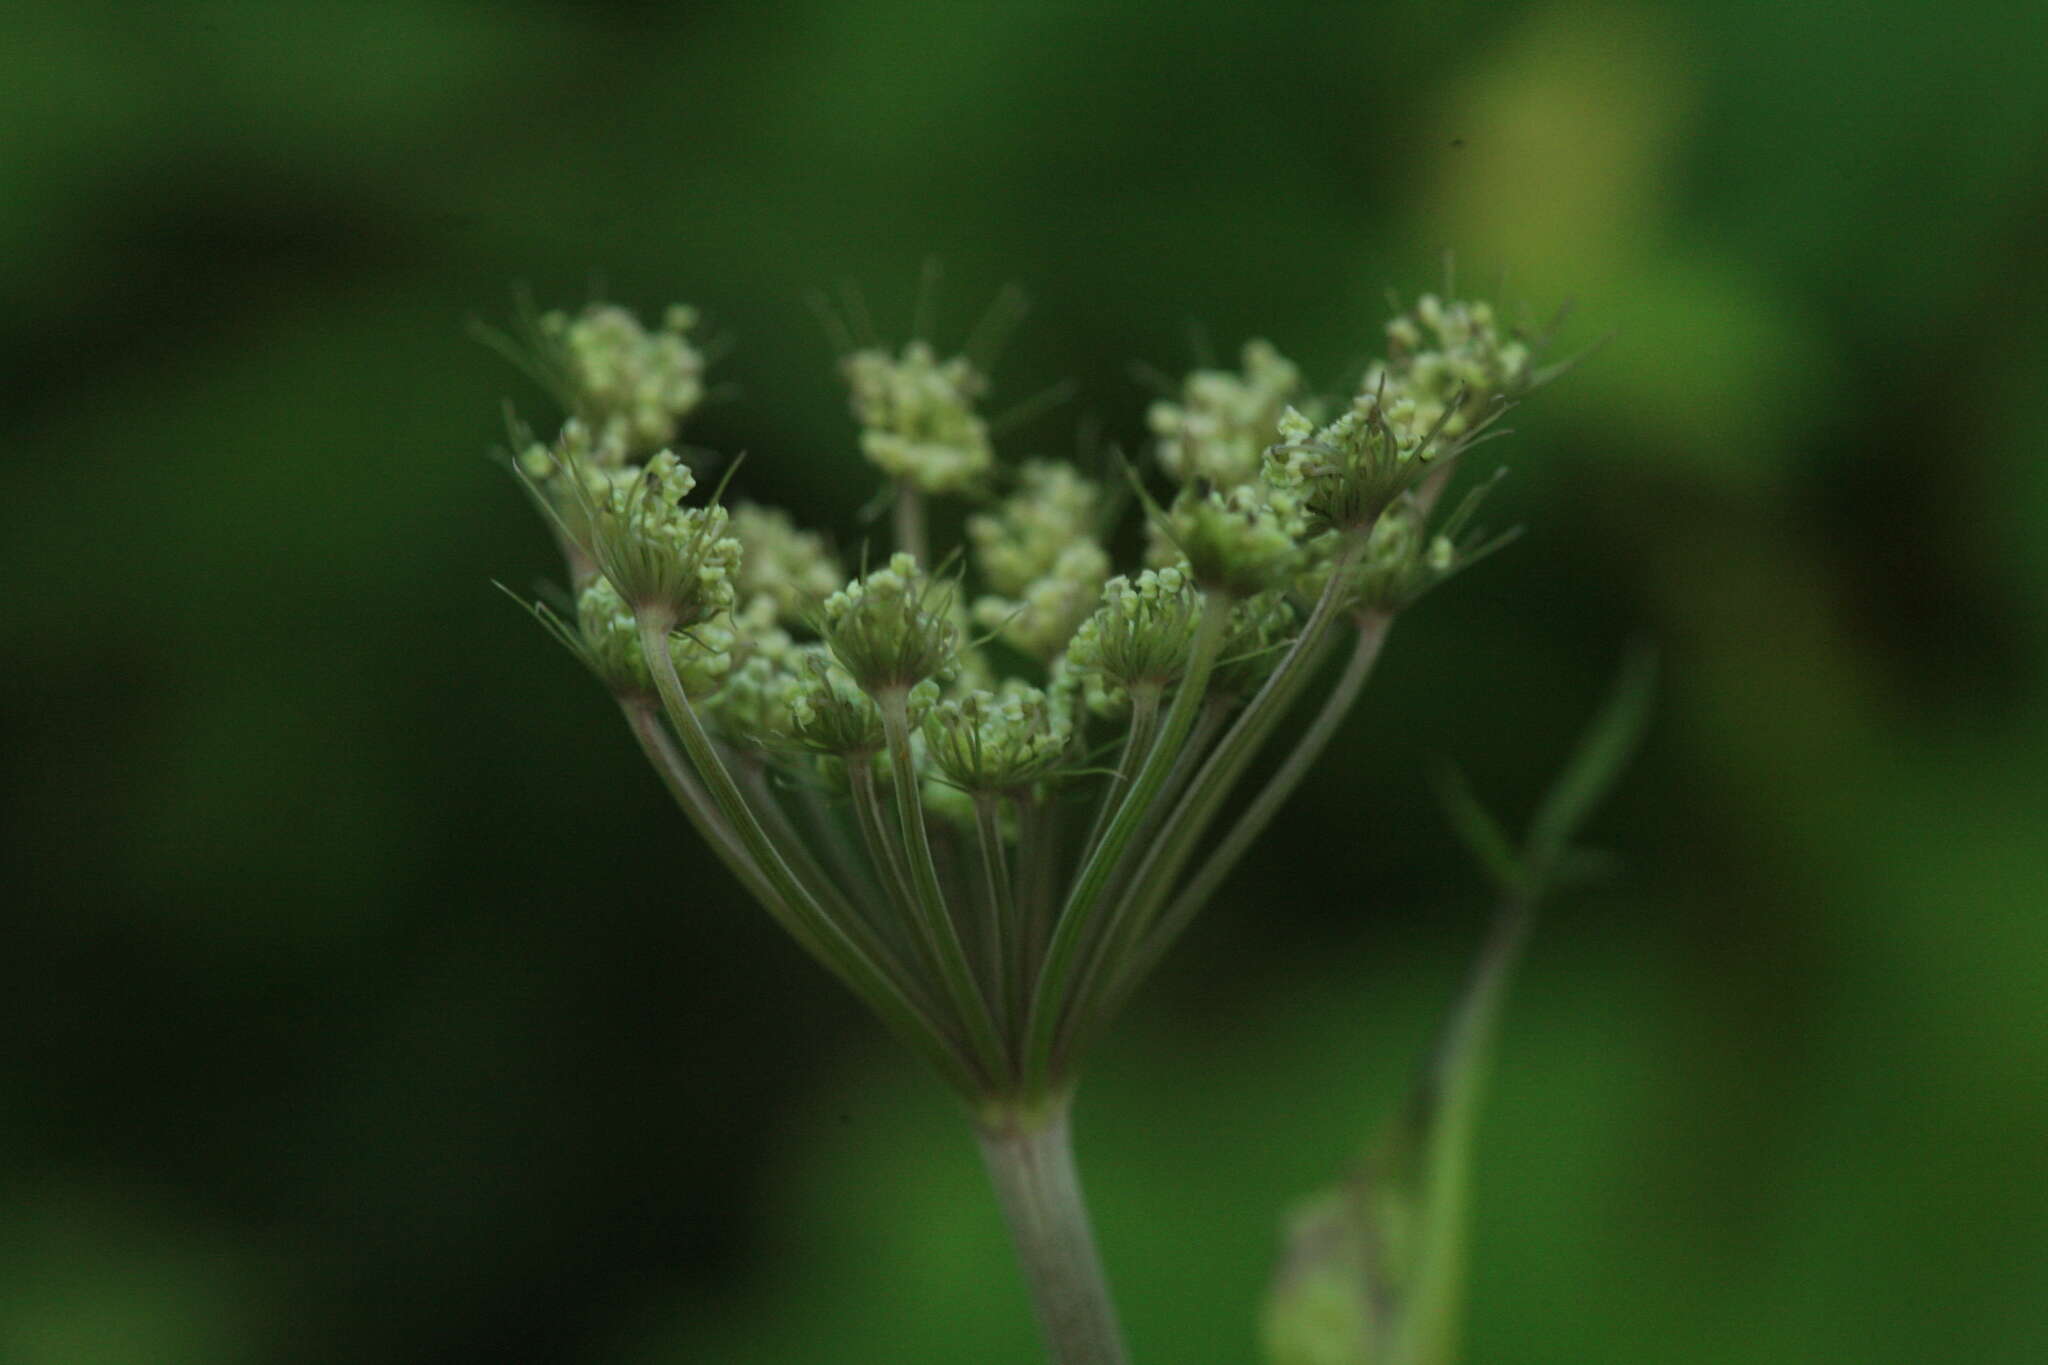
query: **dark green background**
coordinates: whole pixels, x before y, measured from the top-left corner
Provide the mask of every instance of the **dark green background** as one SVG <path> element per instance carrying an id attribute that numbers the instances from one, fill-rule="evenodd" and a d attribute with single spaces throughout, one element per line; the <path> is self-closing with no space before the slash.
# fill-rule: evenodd
<path id="1" fill-rule="evenodd" d="M 1443 252 L 1541 308 L 1576 299 L 1575 342 L 1615 333 L 1590 364 L 1519 411 L 1496 515 L 1528 535 L 1409 620 L 1326 767 L 1096 1059 L 1079 1116 L 1082 1158 L 1138 1360 L 1244 1365 L 1282 1206 L 1332 1173 L 1395 1096 L 1482 927 L 1483 890 L 1429 803 L 1424 760 L 1451 755 L 1503 809 L 1525 811 L 1633 637 L 1661 643 L 1667 680 L 1650 746 L 1594 832 L 1626 859 L 1623 881 L 1553 907 L 1512 1005 L 1482 1144 L 1469 1337 L 1475 1363 L 2036 1362 L 2048 1357 L 2048 713 L 2039 694 L 2047 654 L 2048 10 L 2036 5 L 989 5 L 902 0 L 750 7 L 385 3 L 12 5 L 0 29 L 0 378 L 8 455 L 0 498 L 7 884 L 0 1047 L 0 1360 L 35 1365 L 285 1362 L 1027 1362 L 1034 1336 L 969 1140 L 935 1085 L 747 906 L 672 815 L 598 690 L 489 585 L 553 573 L 546 535 L 487 455 L 506 395 L 542 416 L 538 398 L 463 332 L 526 281 L 544 302 L 695 300 L 737 344 L 717 372 L 739 389 L 691 434 L 750 454 L 744 490 L 841 530 L 871 491 L 805 291 L 853 278 L 898 333 L 928 254 L 949 267 L 946 340 L 1007 280 L 1029 287 L 1036 311 L 998 375 L 998 405 L 1072 376 L 1082 397 L 1008 442 L 1009 455 L 1068 450 L 1081 417 L 1128 443 L 1143 430 L 1132 361 L 1184 369 L 1196 328 L 1223 350 L 1263 332 L 1334 388 L 1378 342 L 1382 290 L 1429 288 Z"/>

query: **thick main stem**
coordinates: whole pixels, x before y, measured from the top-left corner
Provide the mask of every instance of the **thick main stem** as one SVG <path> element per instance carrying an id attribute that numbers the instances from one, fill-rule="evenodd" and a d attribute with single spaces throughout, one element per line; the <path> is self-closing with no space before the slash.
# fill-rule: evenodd
<path id="1" fill-rule="evenodd" d="M 1126 1359 L 1116 1314 L 1084 1201 L 1072 1152 L 1067 1101 L 1063 1098 L 1045 1110 L 987 1116 L 976 1126 L 981 1150 L 1013 1240 L 1053 1365 L 1123 1365 Z"/>

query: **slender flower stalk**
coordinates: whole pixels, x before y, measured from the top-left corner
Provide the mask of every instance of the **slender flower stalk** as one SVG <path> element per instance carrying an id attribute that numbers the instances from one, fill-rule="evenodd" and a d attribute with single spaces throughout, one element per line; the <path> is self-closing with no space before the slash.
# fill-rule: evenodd
<path id="1" fill-rule="evenodd" d="M 1088 1215 L 1073 1154 L 1066 1098 L 1037 1111 L 998 1110 L 985 1115 L 976 1126 L 981 1151 L 1018 1253 L 1042 1332 L 1058 1365 L 1123 1365 L 1126 1357 L 1116 1313 Z"/>
<path id="2" fill-rule="evenodd" d="M 857 995 L 967 1102 L 1054 1359 L 1067 1365 L 1119 1365 L 1124 1353 L 1070 1150 L 1068 1110 L 1086 1050 L 1314 768 L 1353 710 L 1392 622 L 1432 587 L 1500 544 L 1464 534 L 1477 496 L 1433 519 L 1449 471 L 1540 378 L 1524 339 L 1480 305 L 1426 300 L 1388 325 L 1386 351 L 1327 418 L 1294 365 L 1264 341 L 1243 348 L 1243 371 L 1199 371 L 1147 415 L 1155 460 L 1132 480 L 1146 513 L 1147 562 L 1114 572 L 1113 498 L 1060 461 L 1001 462 L 982 408 L 1000 315 L 951 358 L 924 336 L 894 349 L 835 321 L 858 447 L 893 502 L 895 553 L 849 578 L 823 538 L 773 509 L 697 496 L 697 473 L 670 448 L 705 391 L 687 308 L 651 330 L 611 305 L 537 319 L 520 360 L 560 399 L 568 418 L 550 443 L 520 437 L 513 463 L 560 543 L 577 610 L 534 612 L 615 696 L 635 740 L 703 842 L 800 947 Z M 1240 802 L 1242 777 L 1293 718 L 1351 621 L 1349 660 L 1262 790 Z M 966 500 L 966 555 L 932 555 L 936 503 Z"/>

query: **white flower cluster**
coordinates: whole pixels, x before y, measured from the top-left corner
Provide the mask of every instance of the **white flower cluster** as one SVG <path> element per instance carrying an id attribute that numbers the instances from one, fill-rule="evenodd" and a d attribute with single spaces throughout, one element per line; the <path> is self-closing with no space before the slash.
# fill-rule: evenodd
<path id="1" fill-rule="evenodd" d="M 993 512 L 969 517 L 966 529 L 982 579 L 993 590 L 974 604 L 974 620 L 1025 654 L 1044 661 L 1056 654 L 1095 606 L 1111 565 L 1109 554 L 1095 538 L 1103 502 L 1100 487 L 1060 462 L 1030 461 L 1019 470 L 1019 489 Z"/>
<path id="2" fill-rule="evenodd" d="M 694 310 L 680 305 L 668 309 L 658 330 L 648 331 L 629 309 L 597 303 L 576 314 L 552 312 L 539 319 L 540 334 L 554 347 L 562 374 L 572 393 L 572 406 L 592 425 L 601 443 L 637 457 L 673 442 L 682 421 L 703 400 L 705 359 L 687 336 L 699 320 Z"/>
<path id="3" fill-rule="evenodd" d="M 1046 775 L 1065 761 L 1073 748 L 1076 730 L 1070 705 L 1041 689 L 1009 679 L 996 692 L 978 688 L 957 699 L 940 701 L 926 714 L 923 724 L 926 752 L 940 773 L 959 787 L 976 792 L 998 792 L 1018 788 Z"/>
<path id="4" fill-rule="evenodd" d="M 1299 526 L 1262 483 L 1246 483 L 1224 492 L 1184 490 L 1167 513 L 1161 532 L 1186 560 L 1191 577 L 1203 588 L 1243 599 L 1285 583 L 1300 558 Z"/>
<path id="5" fill-rule="evenodd" d="M 1066 652 L 1063 663 L 1078 681 L 1092 711 L 1112 715 L 1127 705 L 1133 687 L 1163 688 L 1179 678 L 1187 665 L 1201 609 L 1201 596 L 1190 577 L 1180 568 L 1141 571 L 1135 578 L 1118 575 L 1104 585 L 1101 606 L 1080 624 Z"/>
<path id="6" fill-rule="evenodd" d="M 824 600 L 820 628 L 833 655 L 863 688 L 870 691 L 909 687 L 948 671 L 960 646 L 960 633 L 953 619 L 951 585 L 936 585 L 910 554 L 898 552 L 887 565 L 847 584 Z"/>
<path id="7" fill-rule="evenodd" d="M 860 443 L 865 456 L 884 472 L 927 493 L 960 493 L 981 486 L 992 469 L 994 458 L 987 427 L 974 406 L 986 389 L 985 379 L 964 356 L 941 361 L 927 342 L 911 341 L 897 356 L 875 347 L 848 354 L 843 363 L 854 413 L 862 428 Z"/>
<path id="8" fill-rule="evenodd" d="M 579 596 L 577 614 L 583 657 L 600 679 L 618 696 L 652 696 L 655 691 L 635 616 L 609 581 L 599 577 Z M 669 654 L 686 695 L 696 699 L 708 697 L 723 687 L 734 668 L 741 638 L 729 616 L 721 615 L 668 637 Z"/>
<path id="9" fill-rule="evenodd" d="M 743 548 L 735 584 L 738 598 L 748 612 L 784 622 L 799 620 L 841 586 L 845 575 L 819 534 L 798 529 L 786 512 L 742 501 L 732 509 L 730 529 Z M 755 605 L 766 602 L 765 612 Z"/>
<path id="10" fill-rule="evenodd" d="M 1517 336 L 1503 333 L 1491 304 L 1484 302 L 1444 301 L 1433 295 L 1423 295 L 1413 310 L 1388 322 L 1389 359 L 1366 375 L 1365 390 L 1375 391 L 1384 377 L 1388 390 L 1413 404 L 1408 420 L 1425 431 L 1442 423 L 1445 438 L 1460 438 L 1502 397 L 1517 397 L 1533 380 L 1531 348 Z"/>
<path id="11" fill-rule="evenodd" d="M 1272 440 L 1279 415 L 1300 391 L 1300 370 L 1267 341 L 1254 339 L 1242 348 L 1242 371 L 1196 370 L 1185 379 L 1179 401 L 1157 400 L 1148 411 L 1148 424 L 1157 439 L 1157 461 L 1167 474 L 1182 484 L 1200 480 L 1225 490 L 1257 478 L 1262 452 Z"/>
<path id="12" fill-rule="evenodd" d="M 627 603 L 637 610 L 652 608 L 669 615 L 677 627 L 691 627 L 732 609 L 735 598 L 735 576 L 742 554 L 740 542 L 727 534 L 728 514 L 722 506 L 685 507 L 683 501 L 695 487 L 695 476 L 672 452 L 662 451 L 637 468 L 606 470 L 580 463 L 572 452 L 538 495 L 557 505 L 556 490 L 566 484 L 569 507 L 561 523 Z"/>

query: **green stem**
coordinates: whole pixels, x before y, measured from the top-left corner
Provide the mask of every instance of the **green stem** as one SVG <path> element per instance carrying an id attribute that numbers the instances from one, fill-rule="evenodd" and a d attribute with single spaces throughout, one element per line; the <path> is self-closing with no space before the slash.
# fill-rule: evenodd
<path id="1" fill-rule="evenodd" d="M 709 845 L 751 895 L 763 903 L 777 921 L 809 949 L 811 945 L 802 930 L 770 888 L 762 872 L 722 818 L 667 735 L 651 699 L 620 698 L 620 706 L 641 749 L 702 840 Z"/>
<path id="2" fill-rule="evenodd" d="M 1352 709 L 1379 655 L 1392 619 L 1379 614 L 1360 621 L 1352 651 L 1343 672 L 1316 717 L 1284 761 L 1164 912 L 1155 932 L 1170 941 L 1212 895 L 1311 770 Z"/>
<path id="3" fill-rule="evenodd" d="M 947 990 L 986 1073 L 992 1078 L 1003 1075 L 1005 1058 L 987 1003 L 981 995 L 957 928 L 950 915 L 933 856 L 918 789 L 918 779 L 910 744 L 906 690 L 900 687 L 883 690 L 876 698 L 882 717 L 892 763 L 902 843 L 920 924 Z"/>
<path id="4" fill-rule="evenodd" d="M 923 493 L 907 480 L 898 479 L 896 486 L 896 495 L 894 507 L 894 531 L 898 550 L 911 554 L 922 565 L 927 564 L 928 547 Z"/>
<path id="5" fill-rule="evenodd" d="M 986 1115 L 977 1128 L 981 1150 L 1020 1260 L 1051 1360 L 1057 1365 L 1123 1365 L 1126 1359 L 1116 1314 L 1095 1242 L 1072 1153 L 1067 1101 L 1064 1097 L 1040 1112 Z"/>
<path id="6" fill-rule="evenodd" d="M 692 766 L 724 819 L 759 868 L 774 898 L 766 903 L 772 911 L 779 899 L 805 931 L 798 938 L 882 1017 L 885 1023 L 971 1094 L 978 1088 L 974 1076 L 946 1047 L 944 1029 L 917 1001 L 909 997 L 812 899 L 768 837 L 725 766 L 681 684 L 667 646 L 673 622 L 648 611 L 638 615 L 643 651 L 665 708 Z"/>
<path id="7" fill-rule="evenodd" d="M 1130 691 L 1131 717 L 1118 765 L 1098 805 L 1087 840 L 1082 846 L 1084 860 L 1094 852 L 1113 812 L 1130 788 L 1142 763 L 1148 754 L 1157 724 L 1161 689 L 1156 685 L 1138 685 Z"/>
<path id="8" fill-rule="evenodd" d="M 1199 709 L 1234 605 L 1229 597 L 1214 592 L 1207 596 L 1191 649 L 1190 661 L 1160 733 L 1100 841 L 1084 863 L 1056 923 L 1032 1000 L 1024 1071 L 1027 1092 L 1048 1083 L 1055 1035 L 1070 1004 L 1068 987 L 1084 939 L 1096 922 L 1103 892 L 1175 760 Z"/>
<path id="9" fill-rule="evenodd" d="M 1042 791 L 1019 793 L 1011 798 L 1019 829 L 1018 857 L 1023 884 L 1021 896 L 1023 921 L 1016 958 L 1016 982 L 1013 998 L 1022 1006 L 1038 973 L 1050 931 L 1053 910 L 1054 866 L 1058 857 L 1058 810 Z"/>
<path id="10" fill-rule="evenodd" d="M 914 918 L 915 908 L 907 872 L 896 844 L 889 834 L 879 795 L 871 755 L 847 755 L 845 760 L 856 824 L 870 861 L 883 884 L 886 896 L 906 920 Z"/>
<path id="11" fill-rule="evenodd" d="M 764 767 L 758 760 L 742 759 L 743 789 L 753 800 L 761 813 L 765 830 L 787 853 L 793 872 L 821 905 L 842 922 L 870 925 L 870 917 L 855 906 L 848 893 L 825 870 L 772 792 Z"/>
<path id="12" fill-rule="evenodd" d="M 1344 583 L 1363 548 L 1364 532 L 1353 532 L 1338 553 L 1327 582 L 1299 636 L 1199 770 L 1152 843 L 1133 881 L 1134 895 L 1140 898 L 1139 921 L 1147 924 L 1170 891 L 1195 844 L 1247 764 L 1286 713 L 1308 679 L 1326 637 L 1337 617 Z"/>
<path id="13" fill-rule="evenodd" d="M 973 796 L 977 833 L 987 891 L 989 918 L 984 936 L 989 983 L 997 1019 L 1009 1019 L 1009 982 L 1006 975 L 1007 965 L 1016 954 L 1017 917 L 1010 874 L 994 794 L 977 791 Z"/>

